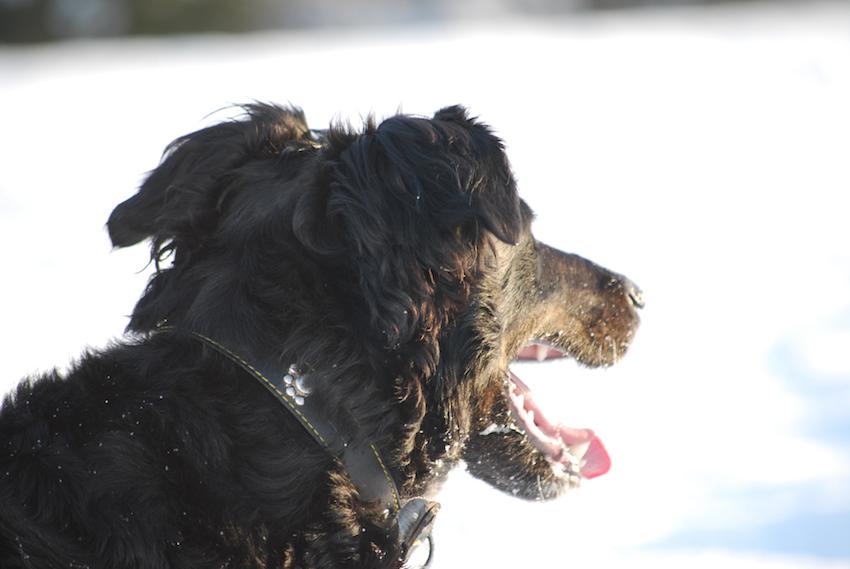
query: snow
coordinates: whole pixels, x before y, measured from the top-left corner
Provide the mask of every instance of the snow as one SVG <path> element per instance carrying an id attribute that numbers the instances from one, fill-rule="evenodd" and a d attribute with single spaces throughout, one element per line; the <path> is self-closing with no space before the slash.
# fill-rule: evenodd
<path id="1" fill-rule="evenodd" d="M 150 271 L 144 247 L 111 252 L 103 225 L 113 206 L 130 195 L 170 139 L 235 113 L 228 105 L 252 100 L 289 101 L 304 107 L 312 126 L 403 111 L 426 114 L 448 104 L 463 103 L 495 127 L 506 142 L 522 193 L 539 215 L 534 229 L 540 239 L 626 274 L 640 285 L 648 302 L 633 350 L 619 366 L 606 370 L 585 370 L 567 362 L 523 367 L 521 375 L 547 401 L 558 401 L 570 425 L 591 427 L 604 439 L 613 461 L 612 471 L 556 503 L 528 504 L 497 493 L 457 471 L 444 491 L 436 531 L 436 568 L 476 564 L 489 567 L 717 567 L 757 569 L 850 567 L 850 294 L 850 259 L 847 197 L 850 186 L 850 7 L 842 3 L 811 2 L 738 8 L 684 9 L 371 32 L 330 31 L 60 44 L 48 47 L 0 49 L 0 106 L 4 111 L 0 150 L 0 240 L 3 244 L 1 392 L 26 374 L 65 364 L 87 346 L 101 346 L 120 334 Z"/>

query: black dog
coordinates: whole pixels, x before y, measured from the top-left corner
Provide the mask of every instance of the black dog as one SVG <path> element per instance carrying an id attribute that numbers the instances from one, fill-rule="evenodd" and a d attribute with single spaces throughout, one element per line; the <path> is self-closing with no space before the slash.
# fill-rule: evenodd
<path id="1" fill-rule="evenodd" d="M 609 366 L 625 353 L 637 328 L 640 291 L 625 278 L 536 241 L 530 233 L 532 213 L 520 199 L 500 140 L 458 106 L 441 110 L 431 119 L 399 115 L 357 132 L 341 127 L 311 132 L 300 110 L 253 104 L 243 119 L 215 125 L 176 140 L 136 195 L 116 207 L 107 224 L 113 245 L 124 248 L 149 238 L 157 270 L 131 316 L 129 337 L 99 352 L 87 354 L 65 374 L 52 373 L 23 382 L 0 409 L 0 568 L 393 568 L 402 565 L 413 544 L 425 537 L 436 508 L 428 499 L 451 467 L 464 460 L 471 473 L 503 491 L 528 499 L 549 499 L 608 468 L 608 456 L 593 431 L 567 428 L 546 418 L 521 380 L 507 370 L 512 359 L 572 357 L 589 366 Z"/>

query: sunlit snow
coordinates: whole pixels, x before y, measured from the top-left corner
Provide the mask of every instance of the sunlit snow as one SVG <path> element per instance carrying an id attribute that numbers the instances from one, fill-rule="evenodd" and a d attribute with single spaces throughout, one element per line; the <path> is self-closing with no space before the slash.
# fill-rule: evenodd
<path id="1" fill-rule="evenodd" d="M 27 373 L 64 365 L 87 346 L 101 346 L 120 334 L 150 271 L 145 247 L 111 252 L 103 225 L 112 207 L 132 193 L 170 139 L 235 113 L 228 105 L 260 99 L 302 105 L 313 127 L 397 111 L 428 114 L 442 106 L 463 102 L 504 137 L 523 194 L 538 214 L 537 237 L 630 276 L 646 293 L 643 324 L 629 356 L 610 370 L 584 370 L 569 362 L 522 366 L 522 375 L 572 426 L 593 428 L 605 441 L 613 461 L 612 471 L 556 503 L 528 504 L 499 494 L 458 471 L 446 486 L 436 527 L 437 567 L 582 567 L 772 569 L 850 566 L 850 224 L 850 8 L 840 3 L 803 2 L 742 8 L 688 9 L 375 32 L 330 32 L 75 43 L 33 48 L 0 48 L 0 241 L 3 245 L 0 390 L 5 391 Z"/>

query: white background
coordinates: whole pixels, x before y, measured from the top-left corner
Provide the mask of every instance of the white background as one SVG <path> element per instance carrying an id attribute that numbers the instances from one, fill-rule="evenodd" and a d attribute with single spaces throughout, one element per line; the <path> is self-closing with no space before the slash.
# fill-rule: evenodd
<path id="1" fill-rule="evenodd" d="M 572 426 L 590 426 L 603 437 L 614 460 L 613 471 L 554 504 L 526 504 L 500 495 L 460 471 L 446 488 L 437 529 L 437 567 L 723 567 L 730 568 L 850 567 L 850 238 L 847 197 L 850 186 L 850 6 L 813 2 L 790 5 L 643 12 L 388 31 L 300 33 L 71 43 L 37 48 L 0 48 L 0 315 L 0 393 L 29 373 L 65 365 L 86 346 L 101 346 L 120 334 L 150 272 L 145 246 L 112 252 L 103 226 L 113 205 L 130 196 L 172 138 L 232 115 L 231 104 L 258 100 L 300 104 L 316 129 L 337 118 L 357 123 L 370 111 L 382 117 L 401 110 L 424 115 L 455 102 L 467 105 L 505 139 L 522 194 L 538 213 L 538 238 L 628 275 L 644 289 L 647 301 L 642 328 L 629 356 L 615 369 L 587 371 L 566 362 L 520 370 Z"/>

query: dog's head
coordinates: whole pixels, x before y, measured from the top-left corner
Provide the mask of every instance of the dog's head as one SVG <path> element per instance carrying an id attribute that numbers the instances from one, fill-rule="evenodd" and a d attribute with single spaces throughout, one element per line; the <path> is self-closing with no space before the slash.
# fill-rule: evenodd
<path id="1" fill-rule="evenodd" d="M 326 371 L 335 385 L 350 384 L 339 392 L 353 406 L 373 405 L 376 430 L 399 438 L 396 459 L 414 479 L 437 462 L 465 458 L 471 473 L 510 493 L 529 498 L 550 498 L 585 477 L 607 470 L 607 455 L 592 431 L 565 427 L 547 419 L 523 382 L 507 369 L 513 359 L 571 357 L 588 366 L 612 365 L 627 350 L 638 324 L 639 291 L 625 278 L 536 241 L 531 233 L 532 212 L 520 198 L 500 139 L 460 107 L 445 108 L 429 119 L 400 115 L 377 124 L 370 120 L 362 132 L 340 127 L 320 132 L 310 131 L 300 111 L 253 104 L 244 119 L 218 124 L 176 140 L 136 195 L 116 207 L 107 224 L 114 246 L 129 246 L 150 237 L 157 271 L 134 311 L 129 329 L 145 332 L 164 322 L 215 335 L 257 353 L 280 352 Z M 171 254 L 169 268 L 158 264 Z"/>
<path id="2" fill-rule="evenodd" d="M 370 119 L 362 134 L 343 127 L 317 133 L 309 130 L 300 111 L 262 105 L 247 106 L 247 119 L 222 123 L 180 138 L 170 145 L 162 163 L 152 172 L 137 194 L 116 207 L 107 224 L 113 244 L 121 248 L 151 238 L 158 271 L 133 315 L 129 329 L 143 332 L 162 321 L 183 322 L 203 327 L 213 312 L 227 311 L 229 326 L 246 318 L 226 306 L 239 298 L 214 295 L 239 279 L 259 293 L 260 281 L 278 271 L 287 277 L 270 285 L 284 299 L 269 299 L 271 313 L 250 320 L 262 321 L 302 300 L 305 285 L 321 287 L 326 301 L 341 300 L 345 312 L 357 322 L 337 322 L 354 327 L 380 346 L 394 351 L 426 335 L 433 340 L 459 306 L 467 304 L 470 285 L 481 258 L 477 253 L 494 238 L 515 244 L 523 231 L 520 203 L 500 141 L 458 107 L 444 108 L 431 119 L 403 116 L 392 117 L 377 125 Z M 173 266 L 160 271 L 159 262 L 171 254 Z M 305 306 L 306 313 L 319 306 Z"/>
<path id="3" fill-rule="evenodd" d="M 463 453 L 472 474 L 513 495 L 536 500 L 550 499 L 579 484 L 582 478 L 591 478 L 607 473 L 611 461 L 601 441 L 591 429 L 569 427 L 547 415 L 526 384 L 508 367 L 511 362 L 527 360 L 540 362 L 569 357 L 588 367 L 610 366 L 619 360 L 630 346 L 639 322 L 637 310 L 643 306 L 642 293 L 631 281 L 578 256 L 560 252 L 534 239 L 527 231 L 516 247 L 500 248 L 504 257 L 504 271 L 495 271 L 501 280 L 490 282 L 483 287 L 484 299 L 498 319 L 482 320 L 479 325 L 487 344 L 495 347 L 489 370 L 478 379 L 486 384 L 477 389 L 475 412 Z"/>

